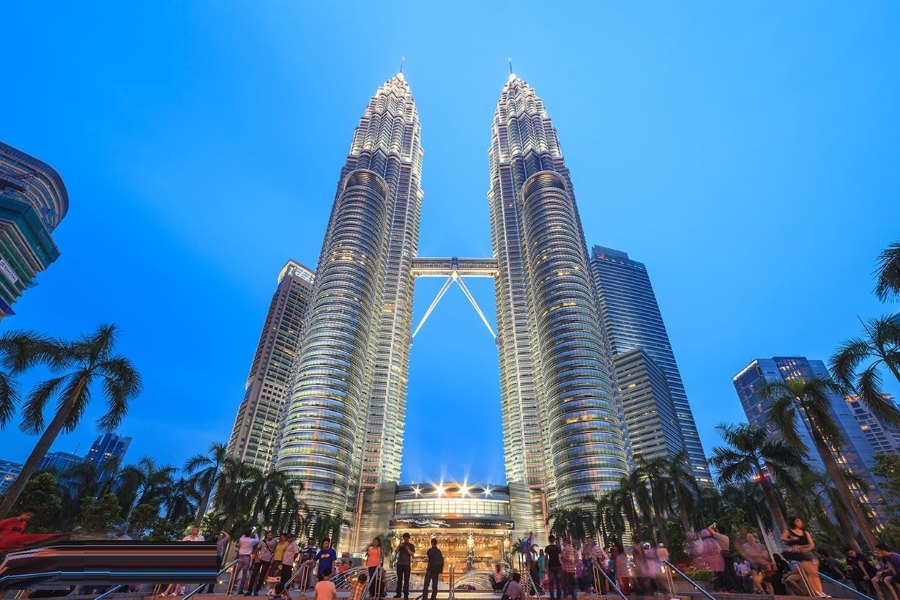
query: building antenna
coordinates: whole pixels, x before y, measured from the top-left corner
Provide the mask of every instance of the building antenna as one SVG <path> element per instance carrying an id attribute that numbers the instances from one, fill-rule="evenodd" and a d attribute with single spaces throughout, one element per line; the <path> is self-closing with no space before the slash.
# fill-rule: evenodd
<path id="1" fill-rule="evenodd" d="M 509 71 L 511 75 L 514 73 L 513 68 L 512 58 L 510 57 L 508 57 L 508 59 Z"/>
<path id="2" fill-rule="evenodd" d="M 405 56 L 401 56 L 401 63 L 399 72 L 402 74 L 404 70 L 405 60 Z"/>

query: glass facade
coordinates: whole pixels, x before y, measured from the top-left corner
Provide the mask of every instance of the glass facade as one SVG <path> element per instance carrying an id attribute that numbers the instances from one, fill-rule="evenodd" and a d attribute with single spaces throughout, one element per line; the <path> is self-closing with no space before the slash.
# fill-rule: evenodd
<path id="1" fill-rule="evenodd" d="M 501 93 L 494 117 L 490 152 L 491 187 L 489 193 L 493 246 L 498 263 L 496 299 L 507 481 L 526 483 L 534 489 L 546 492 L 549 507 L 575 505 L 586 496 L 615 488 L 620 477 L 627 473 L 625 447 L 592 286 L 587 250 L 570 179 L 551 120 L 535 90 L 513 74 Z"/>
<path id="2" fill-rule="evenodd" d="M 422 193 L 420 185 L 422 154 L 418 117 L 412 94 L 401 73 L 385 83 L 373 96 L 357 127 L 341 178 L 321 252 L 312 297 L 304 325 L 292 388 L 284 415 L 276 466 L 305 482 L 304 500 L 314 509 L 339 514 L 355 509 L 359 495 L 383 481 L 399 479 L 403 432 L 413 284 L 411 266 L 417 242 Z"/>
<path id="3" fill-rule="evenodd" d="M 629 258 L 627 253 L 600 246 L 593 246 L 591 267 L 594 283 L 598 292 L 600 311 L 611 352 L 615 355 L 624 353 L 637 348 L 643 349 L 665 376 L 681 434 L 695 478 L 702 485 L 712 485 L 712 480 L 693 415 L 654 292 L 645 265 Z M 640 445 L 640 441 L 631 436 L 632 446 Z"/>
<path id="4" fill-rule="evenodd" d="M 288 261 L 279 274 L 278 283 L 267 314 L 245 387 L 245 395 L 239 407 L 228 446 L 228 455 L 249 465 L 266 471 L 270 469 L 274 458 L 273 454 L 279 434 L 279 424 L 290 389 L 293 361 L 299 349 L 299 339 L 303 321 L 310 299 L 314 278 L 314 272 L 294 261 Z"/>
<path id="5" fill-rule="evenodd" d="M 0 318 L 14 313 L 12 305 L 27 288 L 34 285 L 36 276 L 59 257 L 59 251 L 51 235 L 68 211 L 68 195 L 61 179 L 54 169 L 21 151 L 0 142 Z"/>
<path id="6" fill-rule="evenodd" d="M 824 362 L 803 357 L 775 357 L 771 359 L 756 359 L 733 378 L 733 383 L 749 423 L 766 429 L 771 436 L 779 436 L 778 430 L 767 417 L 770 401 L 762 396 L 761 391 L 767 381 L 786 381 L 798 378 L 809 379 L 813 378 L 832 379 Z M 881 495 L 877 483 L 870 470 L 874 465 L 874 450 L 851 410 L 850 404 L 839 395 L 834 394 L 830 405 L 832 415 L 844 439 L 842 446 L 836 450 L 836 458 L 841 465 L 867 483 L 870 491 L 855 490 L 856 495 L 876 514 L 881 514 L 882 509 L 876 499 Z M 816 452 L 807 421 L 804 417 L 798 432 L 801 440 L 809 450 L 809 461 L 816 470 L 824 472 L 824 466 Z"/>
<path id="7" fill-rule="evenodd" d="M 121 436 L 111 433 L 106 433 L 97 437 L 93 443 L 88 453 L 85 457 L 85 461 L 92 463 L 100 474 L 101 481 L 112 474 L 106 470 L 108 466 L 116 464 L 120 466 L 123 464 L 124 456 L 132 442 L 132 438 L 127 436 Z"/>

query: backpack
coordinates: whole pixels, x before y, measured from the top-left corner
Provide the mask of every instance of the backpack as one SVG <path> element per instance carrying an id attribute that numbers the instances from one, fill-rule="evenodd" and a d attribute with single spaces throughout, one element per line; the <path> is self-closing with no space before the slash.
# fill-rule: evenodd
<path id="1" fill-rule="evenodd" d="M 438 554 L 438 558 L 435 562 L 435 572 L 439 574 L 443 572 L 444 566 L 444 558 L 441 551 L 437 550 Z"/>

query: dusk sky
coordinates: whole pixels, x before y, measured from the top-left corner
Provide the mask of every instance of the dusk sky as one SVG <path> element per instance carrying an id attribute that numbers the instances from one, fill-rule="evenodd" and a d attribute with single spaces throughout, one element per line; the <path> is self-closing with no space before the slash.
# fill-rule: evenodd
<path id="1" fill-rule="evenodd" d="M 419 256 L 490 256 L 488 202 L 490 121 L 512 57 L 516 72 L 544 98 L 571 172 L 588 243 L 618 248 L 647 265 L 707 453 L 719 442 L 714 425 L 744 420 L 731 378 L 755 357 L 799 355 L 826 360 L 842 340 L 860 331 L 860 321 L 899 309 L 874 298 L 872 272 L 877 253 L 900 237 L 900 4 L 889 2 L 446 3 L 334 3 L 199 1 L 71 2 L 8 2 L 4 8 L 4 83 L 0 101 L 0 139 L 48 163 L 60 173 L 68 189 L 71 209 L 54 235 L 62 254 L 17 304 L 1 327 L 74 337 L 108 321 L 120 325 L 119 350 L 134 360 L 146 383 L 119 432 L 135 437 L 126 462 L 149 456 L 174 465 L 229 435 L 277 275 L 289 257 L 315 268 L 338 178 L 358 119 L 375 89 L 398 70 L 403 55 L 422 124 L 424 197 Z M 497 357 L 493 341 L 460 291 L 453 287 L 419 334 L 412 349 L 403 475 L 405 482 L 452 478 L 497 482 L 504 480 Z M 77 432 L 59 438 L 53 450 L 87 452 L 103 405 L 99 392 Z M 24 461 L 37 439 L 17 431 L 18 419 L 0 432 L 0 459 Z M 437 279 L 417 283 L 414 326 L 442 283 Z M 470 287 L 494 324 L 493 287 L 489 280 L 470 280 Z"/>

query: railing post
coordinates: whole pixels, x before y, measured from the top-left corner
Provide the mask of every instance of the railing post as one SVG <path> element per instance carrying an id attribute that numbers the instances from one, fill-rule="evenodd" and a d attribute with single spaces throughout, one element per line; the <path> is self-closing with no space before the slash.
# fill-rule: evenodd
<path id="1" fill-rule="evenodd" d="M 670 562 L 668 561 L 662 561 L 662 563 L 666 565 L 683 578 L 696 589 L 704 595 L 709 600 L 716 600 L 716 598 L 710 594 L 703 588 Z"/>

